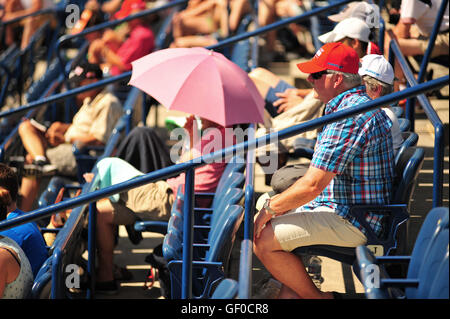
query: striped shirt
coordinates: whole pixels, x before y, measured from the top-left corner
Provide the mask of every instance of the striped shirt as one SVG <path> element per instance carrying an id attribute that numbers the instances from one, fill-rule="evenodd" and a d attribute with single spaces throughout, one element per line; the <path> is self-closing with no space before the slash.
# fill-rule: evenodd
<path id="1" fill-rule="evenodd" d="M 390 197 L 394 175 L 394 155 L 391 131 L 392 122 L 386 114 L 381 108 L 331 123 L 325 126 L 318 136 L 315 150 L 311 163 L 316 168 L 337 174 L 331 182 L 317 198 L 302 207 L 302 210 L 311 210 L 321 206 L 332 208 L 337 214 L 348 220 L 357 228 L 366 233 L 362 226 L 352 217 L 348 215 L 351 205 L 378 204 L 388 204 Z M 363 87 L 356 87 L 342 93 L 327 103 L 325 110 L 325 114 L 333 113 L 363 103 L 370 101 Z M 366 219 L 370 226 L 374 229 L 375 233 L 380 234 L 382 230 L 381 216 L 373 213 L 367 213 Z"/>

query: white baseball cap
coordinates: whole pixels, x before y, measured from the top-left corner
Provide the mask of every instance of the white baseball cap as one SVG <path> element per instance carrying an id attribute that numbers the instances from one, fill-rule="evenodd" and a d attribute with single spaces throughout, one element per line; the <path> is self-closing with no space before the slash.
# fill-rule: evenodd
<path id="1" fill-rule="evenodd" d="M 389 62 L 381 55 L 372 54 L 364 56 L 361 60 L 361 65 L 358 72 L 360 76 L 367 75 L 372 77 L 387 84 L 393 84 L 394 80 L 394 72 L 393 68 Z"/>
<path id="2" fill-rule="evenodd" d="M 324 43 L 335 42 L 339 41 L 347 37 L 360 40 L 360 41 L 369 42 L 370 29 L 368 25 L 362 20 L 357 18 L 352 17 L 344 20 L 340 22 L 335 26 L 333 30 L 318 37 L 319 40 Z"/>
<path id="3" fill-rule="evenodd" d="M 330 15 L 328 19 L 335 22 L 339 22 L 351 17 L 355 17 L 361 19 L 367 23 L 367 19 L 372 17 L 379 20 L 379 9 L 378 5 L 374 4 L 370 4 L 366 2 L 362 1 L 355 1 L 350 3 L 340 12 L 338 14 Z"/>

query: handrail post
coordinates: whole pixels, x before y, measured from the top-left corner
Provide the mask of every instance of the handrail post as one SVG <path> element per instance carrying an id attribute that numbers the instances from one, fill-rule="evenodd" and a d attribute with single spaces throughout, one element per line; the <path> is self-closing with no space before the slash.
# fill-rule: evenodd
<path id="1" fill-rule="evenodd" d="M 183 252 L 182 275 L 182 292 L 181 299 L 192 299 L 192 267 L 193 245 L 193 226 L 194 222 L 193 219 L 194 197 L 194 168 L 190 168 L 186 171 L 185 178 L 185 192 L 184 196 L 183 219 Z"/>
<path id="2" fill-rule="evenodd" d="M 53 256 L 52 261 L 52 282 L 51 295 L 51 299 L 57 299 L 61 298 L 61 294 L 60 290 L 62 277 L 61 264 L 62 260 L 62 252 L 60 247 L 56 247 L 52 255 Z"/>
<path id="3" fill-rule="evenodd" d="M 95 265 L 96 243 L 96 230 L 97 218 L 96 201 L 89 203 L 89 214 L 88 237 L 88 261 L 87 270 L 89 278 L 89 286 L 87 292 L 86 299 L 93 299 L 95 291 Z"/>
<path id="4" fill-rule="evenodd" d="M 435 146 L 434 150 L 433 171 L 433 208 L 436 207 L 442 206 L 443 198 L 443 177 L 441 172 L 443 172 L 444 150 L 444 127 L 440 122 L 435 128 Z"/>

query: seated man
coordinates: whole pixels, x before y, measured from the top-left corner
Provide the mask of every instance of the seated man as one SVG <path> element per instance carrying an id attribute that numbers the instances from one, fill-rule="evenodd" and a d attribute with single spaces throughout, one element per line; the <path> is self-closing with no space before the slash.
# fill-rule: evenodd
<path id="1" fill-rule="evenodd" d="M 264 206 L 255 217 L 254 240 L 254 252 L 271 274 L 283 284 L 278 298 L 330 298 L 337 297 L 336 293 L 319 291 L 309 276 L 301 259 L 290 252 L 297 247 L 315 245 L 331 245 L 354 247 L 364 244 L 367 240 L 361 225 L 348 215 L 350 205 L 361 204 L 388 204 L 394 175 L 394 156 L 391 131 L 392 122 L 380 108 L 325 125 L 318 136 L 315 151 L 309 168 L 306 174 L 285 191 L 266 201 Z M 301 71 L 310 74 L 308 80 L 313 84 L 315 96 L 326 103 L 325 114 L 330 114 L 370 101 L 360 83 L 360 78 L 358 74 L 359 58 L 355 50 L 341 43 L 329 43 L 320 48 L 312 60 L 298 65 Z M 377 234 L 381 229 L 380 216 L 369 213 L 366 218 Z"/>
<path id="2" fill-rule="evenodd" d="M 365 86 L 367 95 L 372 99 L 389 94 L 393 91 L 394 75 L 393 69 L 389 62 L 381 55 L 370 54 L 361 59 L 362 64 L 358 71 Z M 285 166 L 275 172 L 271 181 L 271 186 L 275 193 L 280 193 L 290 187 L 294 182 L 305 174 L 310 164 L 294 164 Z M 382 108 L 392 122 L 392 126 L 391 131 L 393 143 L 394 155 L 395 157 L 403 141 L 397 117 L 389 106 Z"/>
<path id="3" fill-rule="evenodd" d="M 76 98 L 76 103 L 80 108 L 74 117 L 72 123 L 55 122 L 47 129 L 35 124 L 35 121 L 25 120 L 19 125 L 19 135 L 27 152 L 25 170 L 25 175 L 22 180 L 21 191 L 23 199 L 21 205 L 22 210 L 27 211 L 31 209 L 39 188 L 39 176 L 56 172 L 68 176 L 76 176 L 76 163 L 71 144 L 76 143 L 80 148 L 85 145 L 105 145 L 117 121 L 122 114 L 122 107 L 118 99 L 111 93 L 100 87 L 78 94 Z M 74 88 L 94 83 L 103 77 L 103 73 L 97 65 L 85 63 L 73 69 L 69 76 L 69 82 Z"/>
<path id="4" fill-rule="evenodd" d="M 33 276 L 36 276 L 42 265 L 49 255 L 43 238 L 38 227 L 35 222 L 30 222 L 0 232 L 0 234 L 14 240 L 22 249 L 25 253 L 31 265 Z M 0 208 L 3 212 L 0 212 L 0 221 L 13 218 L 20 216 L 25 213 L 17 209 L 16 202 L 19 188 L 17 176 L 11 168 L 0 162 Z"/>
<path id="5" fill-rule="evenodd" d="M 394 71 L 390 63 L 381 55 L 370 54 L 372 55 L 367 55 L 361 59 L 361 66 L 359 70 L 359 73 L 366 88 L 367 93 L 371 99 L 375 99 L 393 92 L 394 75 Z M 392 135 L 394 155 L 396 155 L 403 141 L 397 117 L 389 106 L 381 108 L 388 116 L 392 122 Z"/>
<path id="6" fill-rule="evenodd" d="M 138 218 L 150 220 L 158 220 L 167 221 L 170 216 L 170 211 L 180 185 L 184 193 L 185 173 L 179 174 L 179 176 L 146 184 L 98 201 L 96 205 L 97 209 L 97 238 L 99 253 L 96 290 L 105 293 L 116 293 L 118 288 L 113 276 L 113 265 L 114 231 L 115 225 L 126 225 L 133 224 Z M 225 134 L 230 134 L 228 130 L 212 121 L 202 119 L 202 128 L 205 133 L 197 143 L 192 140 L 194 116 L 190 116 L 187 120 L 185 127 L 191 138 L 191 151 L 183 154 L 178 162 L 187 161 L 202 155 L 206 155 L 210 151 L 217 151 L 227 145 L 234 140 Z M 97 163 L 98 173 L 94 181 L 99 183 L 99 187 L 102 188 L 125 181 L 144 174 L 120 158 L 106 158 Z M 195 181 L 194 192 L 214 192 L 227 163 L 223 161 L 216 161 L 195 169 Z M 95 177 L 91 174 L 85 174 L 85 178 L 89 183 Z"/>

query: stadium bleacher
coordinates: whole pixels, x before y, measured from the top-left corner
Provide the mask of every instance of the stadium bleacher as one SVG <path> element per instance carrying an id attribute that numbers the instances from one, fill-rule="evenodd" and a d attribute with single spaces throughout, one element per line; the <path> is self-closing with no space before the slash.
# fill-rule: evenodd
<path id="1" fill-rule="evenodd" d="M 73 209 L 64 226 L 57 230 L 41 229 L 56 233 L 55 241 L 49 249 L 49 256 L 36 277 L 29 298 L 36 299 L 76 299 L 97 297 L 92 282 L 95 278 L 95 217 L 95 201 L 113 194 L 186 171 L 187 178 L 193 178 L 193 169 L 212 159 L 227 155 L 231 158 L 214 194 L 196 194 L 188 187 L 175 200 L 169 222 L 139 221 L 132 226 L 139 236 L 133 239 L 131 231 L 116 235 L 118 243 L 130 239 L 134 245 L 149 252 L 156 246 L 147 247 L 146 239 L 156 233 L 170 272 L 172 299 L 250 299 L 254 293 L 256 278 L 268 274 L 262 271 L 253 276 L 254 268 L 252 256 L 253 222 L 256 196 L 267 189 L 259 175 L 253 151 L 261 141 L 269 140 L 268 136 L 256 140 L 249 136 L 247 140 L 225 151 L 221 150 L 203 157 L 200 163 L 191 161 L 153 172 L 132 180 L 99 190 L 96 184 L 84 183 L 83 174 L 87 172 L 97 173 L 93 165 L 103 158 L 113 156 L 119 142 L 133 127 L 133 114 L 140 96 L 147 102 L 142 105 L 143 119 L 141 125 L 149 125 L 148 109 L 154 108 L 153 117 L 163 108 L 135 87 L 129 87 L 118 93 L 123 101 L 124 111 L 105 147 L 97 148 L 95 157 L 87 150 L 74 150 L 79 168 L 77 179 L 68 181 L 54 176 L 43 189 L 35 210 L 18 219 L 0 221 L 0 229 L 9 228 L 26 222 L 43 220 L 47 223 L 51 215 L 67 209 Z M 416 80 L 397 43 L 393 39 L 391 60 L 397 57 L 410 87 L 338 114 L 326 116 L 291 127 L 278 133 L 278 138 L 284 139 L 331 122 L 385 105 L 392 105 L 399 118 L 404 142 L 396 158 L 396 189 L 392 196 L 392 205 L 378 207 L 386 216 L 387 235 L 381 239 L 369 232 L 367 245 L 354 249 L 339 247 L 306 247 L 297 250 L 299 255 L 319 255 L 351 265 L 362 283 L 367 283 L 368 266 L 379 263 L 409 261 L 409 267 L 405 278 L 392 279 L 384 268 L 380 267 L 380 285 L 375 288 L 362 285 L 366 298 L 444 298 L 448 299 L 448 140 L 446 146 L 442 120 L 426 93 L 448 86 L 448 65 L 446 76 L 423 82 Z M 78 36 L 64 35 L 57 40 L 43 41 L 66 32 L 60 23 L 60 29 L 50 30 L 47 23 L 38 32 L 26 52 L 20 52 L 13 46 L 0 54 L 0 83 L 2 87 L 0 101 L 2 107 L 9 95 L 25 96 L 26 103 L 16 108 L 0 110 L 0 160 L 11 165 L 24 153 L 17 134 L 18 124 L 22 117 L 37 117 L 43 121 L 69 120 L 74 112 L 70 99 L 73 95 L 93 88 L 97 84 L 66 91 L 64 84 L 69 69 L 85 56 L 86 45 L 73 40 L 91 31 L 87 29 Z M 208 49 L 220 50 L 247 72 L 257 66 L 254 41 L 255 37 L 293 23 L 307 21 L 320 14 L 347 4 L 350 0 L 339 0 L 263 27 L 255 28 L 254 14 L 245 16 L 236 34 Z M 163 18 L 157 25 L 156 49 L 165 49 L 170 43 L 170 23 L 175 11 L 183 7 L 187 1 L 170 1 L 159 7 L 140 12 L 138 16 L 159 13 Z M 433 126 L 434 140 L 428 145 L 420 144 L 423 132 L 418 132 L 418 120 L 409 106 L 405 109 L 395 104 L 399 101 L 414 96 L 425 111 L 427 126 Z M 90 285 L 85 292 L 67 286 L 67 265 L 80 265 Z M 303 157 L 311 158 L 315 141 L 299 139 L 296 143 L 293 161 Z M 41 79 L 32 80 L 37 61 L 46 59 L 52 56 Z M 54 203 L 61 187 L 82 189 L 76 198 L 67 194 L 61 202 Z M 431 177 L 432 196 L 421 194 L 421 173 Z M 197 197 L 211 197 L 211 208 L 196 208 L 190 200 Z M 120 76 L 99 81 L 97 85 L 103 86 L 125 80 L 131 75 L 130 71 Z M 424 216 L 420 231 L 410 228 L 417 215 Z M 77 51 L 75 58 L 61 62 L 68 49 Z M 354 216 L 363 216 L 368 207 L 354 207 Z M 428 202 L 429 209 L 417 209 L 419 202 Z M 123 292 L 119 298 L 132 298 L 136 296 Z M 54 14 L 62 20 L 61 5 Z M 101 24 L 104 28 L 121 23 L 117 22 Z M 375 257 L 370 251 L 375 245 L 378 249 Z M 408 247 L 415 242 L 411 255 Z M 182 247 L 193 247 L 188 253 Z M 49 50 L 43 55 L 43 46 Z M 21 173 L 20 162 L 16 172 Z M 245 153 L 245 157 L 232 155 Z"/>

